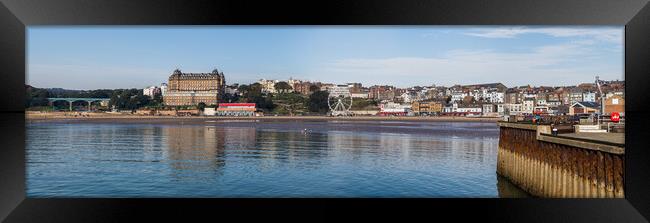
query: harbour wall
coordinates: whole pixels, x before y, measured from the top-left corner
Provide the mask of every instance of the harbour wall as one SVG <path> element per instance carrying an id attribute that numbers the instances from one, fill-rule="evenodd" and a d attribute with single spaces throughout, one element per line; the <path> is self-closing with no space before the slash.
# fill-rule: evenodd
<path id="1" fill-rule="evenodd" d="M 519 187 L 534 196 L 549 198 L 624 198 L 624 145 L 591 140 L 551 135 L 551 126 L 502 122 L 498 122 L 500 129 L 497 168 L 497 173 L 506 178 Z"/>

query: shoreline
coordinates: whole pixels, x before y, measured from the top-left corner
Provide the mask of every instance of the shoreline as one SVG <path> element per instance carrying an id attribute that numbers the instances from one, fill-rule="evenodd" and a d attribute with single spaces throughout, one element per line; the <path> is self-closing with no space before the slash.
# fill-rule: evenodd
<path id="1" fill-rule="evenodd" d="M 74 123 L 203 123 L 207 121 L 240 120 L 245 121 L 258 120 L 262 121 L 266 120 L 271 121 L 398 121 L 427 122 L 481 122 L 496 123 L 501 118 L 487 117 L 463 117 L 441 116 L 434 116 L 430 117 L 424 116 L 397 116 L 393 117 L 381 116 L 364 116 L 342 117 L 318 116 L 275 116 L 243 117 L 205 116 L 192 116 L 188 117 L 166 116 L 156 116 L 134 115 L 116 114 L 94 113 L 88 116 L 84 117 L 65 116 L 61 114 L 45 113 L 34 113 L 26 112 L 25 117 L 27 123 L 33 122 Z"/>

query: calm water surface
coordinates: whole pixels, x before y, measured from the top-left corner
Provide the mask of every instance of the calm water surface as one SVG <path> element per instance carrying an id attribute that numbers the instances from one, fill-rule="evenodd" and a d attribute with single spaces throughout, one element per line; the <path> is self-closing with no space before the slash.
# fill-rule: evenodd
<path id="1" fill-rule="evenodd" d="M 499 130 L 494 123 L 448 122 L 346 121 L 211 121 L 192 125 L 172 124 L 28 123 L 27 128 L 27 196 L 32 197 L 502 197 L 525 196 L 521 191 L 496 175 L 496 159 Z"/>

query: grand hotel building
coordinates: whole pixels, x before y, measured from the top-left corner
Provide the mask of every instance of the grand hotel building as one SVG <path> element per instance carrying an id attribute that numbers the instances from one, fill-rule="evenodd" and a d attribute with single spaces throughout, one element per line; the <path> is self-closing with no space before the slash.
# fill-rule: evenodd
<path id="1" fill-rule="evenodd" d="M 225 86 L 225 78 L 223 72 L 220 73 L 217 69 L 214 70 L 210 73 L 183 73 L 178 69 L 176 69 L 169 78 L 168 84 L 168 88 L 163 98 L 165 105 L 170 106 L 179 106 L 196 105 L 202 102 L 207 105 L 216 104 L 224 92 Z"/>

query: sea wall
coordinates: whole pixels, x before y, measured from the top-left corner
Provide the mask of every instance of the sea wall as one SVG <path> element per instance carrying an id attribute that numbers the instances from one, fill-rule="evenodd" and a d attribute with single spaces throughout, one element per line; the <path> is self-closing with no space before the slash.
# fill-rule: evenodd
<path id="1" fill-rule="evenodd" d="M 571 138 L 554 136 L 550 135 L 550 126 L 541 126 L 526 124 L 499 122 L 500 134 L 498 154 L 497 173 L 534 196 L 553 198 L 624 198 L 624 148 L 619 145 L 615 145 L 593 141 Z"/>

